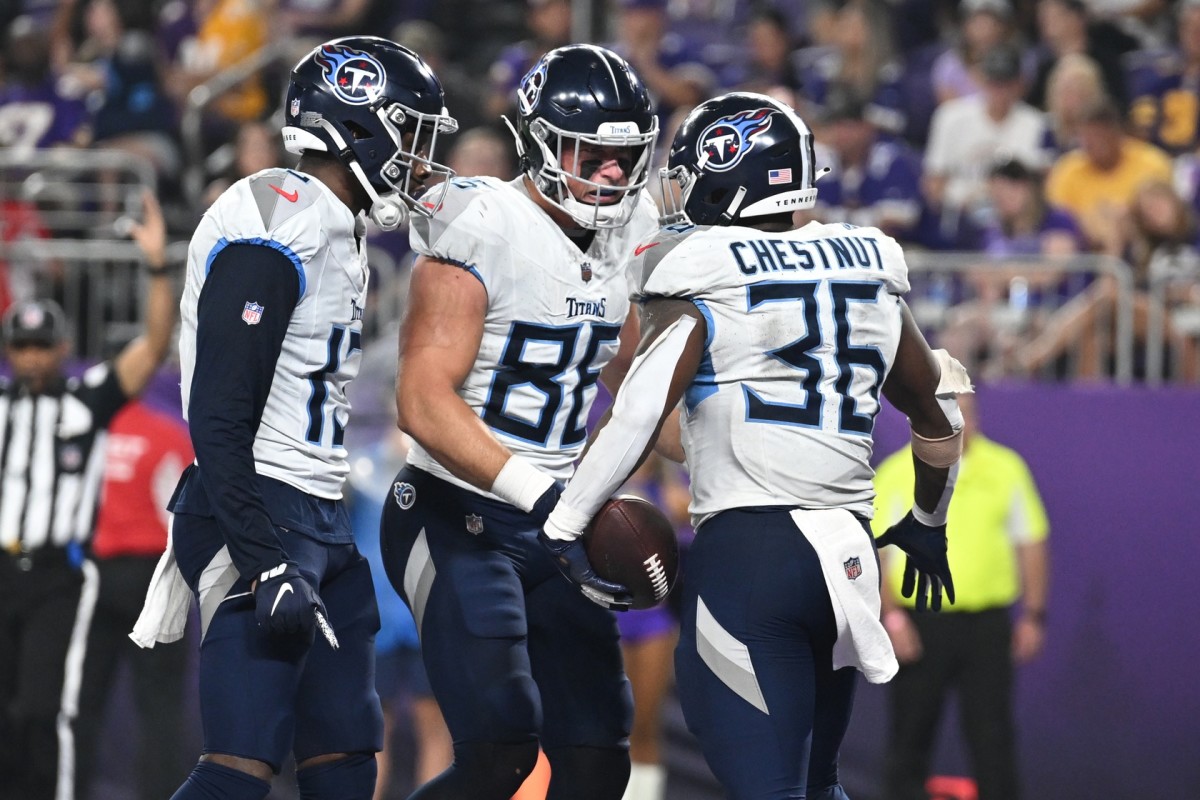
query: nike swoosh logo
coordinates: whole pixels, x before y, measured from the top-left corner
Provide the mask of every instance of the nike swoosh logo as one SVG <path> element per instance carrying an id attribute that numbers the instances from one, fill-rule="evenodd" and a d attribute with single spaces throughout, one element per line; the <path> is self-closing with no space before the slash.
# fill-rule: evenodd
<path id="1" fill-rule="evenodd" d="M 279 590 L 272 606 L 270 616 L 273 616 L 278 605 L 287 593 L 292 593 L 294 590 L 290 583 L 285 583 Z"/>
<path id="2" fill-rule="evenodd" d="M 290 202 L 293 203 L 297 202 L 299 195 L 298 189 L 289 193 L 277 186 L 269 184 L 270 187 L 281 196 Z"/>
<path id="3" fill-rule="evenodd" d="M 634 253 L 635 257 L 640 255 L 647 250 L 661 243 L 658 242 L 642 245 L 636 247 Z"/>

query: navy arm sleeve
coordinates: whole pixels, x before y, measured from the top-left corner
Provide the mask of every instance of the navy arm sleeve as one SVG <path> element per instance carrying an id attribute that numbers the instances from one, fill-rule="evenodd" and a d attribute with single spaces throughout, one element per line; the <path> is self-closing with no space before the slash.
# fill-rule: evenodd
<path id="1" fill-rule="evenodd" d="M 190 432 L 203 485 L 235 565 L 242 577 L 252 578 L 288 559 L 257 487 L 252 447 L 274 376 L 277 361 L 300 290 L 298 271 L 292 261 L 279 251 L 262 245 L 239 244 L 226 247 L 214 260 L 198 299 L 196 353 L 188 411 Z M 241 319 L 248 301 L 262 306 L 261 318 L 253 325 Z"/>

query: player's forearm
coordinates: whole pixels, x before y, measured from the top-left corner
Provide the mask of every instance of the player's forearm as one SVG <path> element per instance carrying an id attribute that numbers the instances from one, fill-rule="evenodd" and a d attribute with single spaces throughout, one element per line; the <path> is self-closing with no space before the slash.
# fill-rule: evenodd
<path id="1" fill-rule="evenodd" d="M 454 390 L 447 387 L 441 389 L 431 388 L 431 384 L 415 376 L 404 376 L 403 371 L 397 390 L 398 426 L 407 433 L 439 463 L 457 477 L 488 492 L 504 465 L 513 454 L 491 435 L 491 431 Z"/>
<path id="2" fill-rule="evenodd" d="M 681 317 L 636 358 L 616 399 L 610 414 L 597 434 L 545 527 L 547 535 L 553 538 L 572 538 L 579 535 L 604 502 L 620 487 L 645 459 L 662 424 L 673 408 L 671 382 L 662 380 L 663 375 L 675 375 L 696 322 L 692 317 Z"/>

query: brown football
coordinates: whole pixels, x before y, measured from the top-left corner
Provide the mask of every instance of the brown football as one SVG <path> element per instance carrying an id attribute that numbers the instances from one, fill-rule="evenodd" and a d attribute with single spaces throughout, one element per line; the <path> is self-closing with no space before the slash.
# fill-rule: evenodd
<path id="1" fill-rule="evenodd" d="M 658 508 L 641 498 L 625 495 L 608 500 L 591 521 L 584 533 L 584 544 L 589 560 L 600 577 L 623 584 L 633 593 L 633 609 L 649 608 L 663 601 L 675 584 L 679 561 L 678 545 L 673 526 Z"/>

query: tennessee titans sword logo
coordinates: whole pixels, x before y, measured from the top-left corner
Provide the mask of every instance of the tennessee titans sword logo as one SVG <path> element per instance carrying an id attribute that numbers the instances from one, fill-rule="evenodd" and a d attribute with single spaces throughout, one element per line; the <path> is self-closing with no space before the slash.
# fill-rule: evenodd
<path id="1" fill-rule="evenodd" d="M 519 96 L 523 106 L 522 112 L 529 112 L 538 102 L 547 77 L 547 65 L 545 61 L 541 60 L 525 75 L 520 84 Z"/>
<path id="2" fill-rule="evenodd" d="M 736 166 L 753 147 L 755 138 L 767 130 L 771 125 L 773 109 L 761 108 L 742 112 L 715 121 L 704 130 L 698 139 L 697 154 L 702 168 L 715 172 L 725 172 Z"/>
<path id="3" fill-rule="evenodd" d="M 371 55 L 345 46 L 329 45 L 322 48 L 317 60 L 324 69 L 323 77 L 339 99 L 350 105 L 367 105 L 378 99 L 386 82 L 386 72 L 381 63 Z"/>

